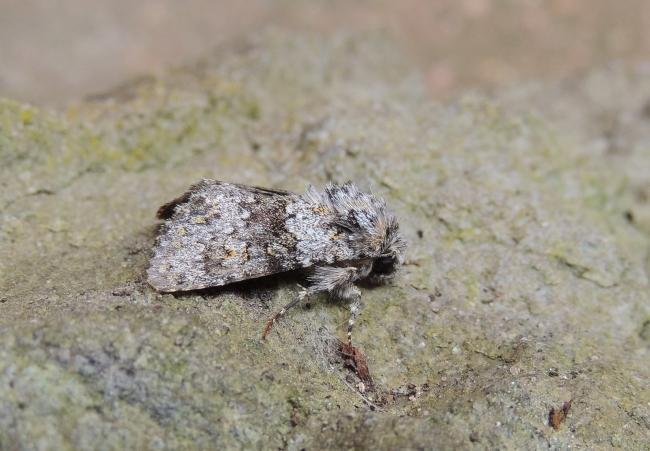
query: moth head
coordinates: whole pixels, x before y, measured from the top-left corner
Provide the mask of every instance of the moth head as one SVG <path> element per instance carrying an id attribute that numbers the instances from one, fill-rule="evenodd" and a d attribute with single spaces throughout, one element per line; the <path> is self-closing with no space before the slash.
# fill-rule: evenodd
<path id="1" fill-rule="evenodd" d="M 373 260 L 372 273 L 377 276 L 384 278 L 392 276 L 403 262 L 406 244 L 399 234 L 399 226 L 395 217 L 391 215 L 386 215 L 384 224 L 382 224 L 383 232 L 383 237 L 380 254 Z"/>
<path id="2" fill-rule="evenodd" d="M 373 258 L 373 263 L 372 273 L 382 279 L 390 277 L 403 262 L 405 243 L 399 234 L 399 228 L 397 220 L 393 214 L 387 210 L 386 204 L 383 199 L 372 194 L 361 192 L 353 183 L 349 182 L 342 185 L 329 184 L 321 194 L 314 191 L 308 192 L 308 197 L 312 202 L 325 205 L 336 214 L 335 225 L 346 233 L 351 244 L 359 258 Z"/>

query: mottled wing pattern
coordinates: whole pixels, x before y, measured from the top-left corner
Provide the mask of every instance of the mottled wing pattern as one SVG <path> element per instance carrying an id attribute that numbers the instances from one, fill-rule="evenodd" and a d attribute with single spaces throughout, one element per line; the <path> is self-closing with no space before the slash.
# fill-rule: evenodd
<path id="1" fill-rule="evenodd" d="M 165 292 L 192 290 L 221 285 L 309 266 L 355 258 L 350 236 L 341 231 L 334 211 L 307 197 L 285 192 L 208 180 L 203 180 L 177 199 L 161 207 L 157 215 L 167 221 L 162 225 L 148 272 L 149 283 L 158 290 Z"/>

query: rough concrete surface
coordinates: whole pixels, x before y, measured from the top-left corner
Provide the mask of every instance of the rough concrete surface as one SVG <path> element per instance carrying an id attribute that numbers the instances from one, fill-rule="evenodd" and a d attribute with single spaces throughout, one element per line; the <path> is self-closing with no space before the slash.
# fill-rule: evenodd
<path id="1" fill-rule="evenodd" d="M 388 39 L 376 34 L 342 35 L 326 40 L 318 36 L 268 32 L 230 44 L 196 65 L 171 72 L 160 78 L 141 79 L 59 113 L 7 100 L 0 101 L 0 443 L 1 449 L 288 449 L 357 448 L 644 449 L 650 441 L 650 289 L 650 74 L 642 68 L 611 67 L 565 83 L 523 86 L 487 98 L 474 95 L 443 106 L 428 103 L 421 82 Z M 144 276 L 156 230 L 155 209 L 202 177 L 301 191 L 309 183 L 352 180 L 383 195 L 399 217 L 409 245 L 408 263 L 392 285 L 363 290 L 365 305 L 354 338 L 366 356 L 377 390 L 361 392 L 359 382 L 336 353 L 335 337 L 344 335 L 347 307 L 317 298 L 279 322 L 266 344 L 259 340 L 265 319 L 296 294 L 299 276 L 277 277 L 200 293 L 161 296 L 146 285 Z M 571 408 L 557 430 L 549 426 L 549 412 L 571 399 Z"/>

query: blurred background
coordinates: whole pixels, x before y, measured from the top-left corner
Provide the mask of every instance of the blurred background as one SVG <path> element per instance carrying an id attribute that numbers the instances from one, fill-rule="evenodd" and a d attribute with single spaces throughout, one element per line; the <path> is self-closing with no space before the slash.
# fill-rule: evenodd
<path id="1" fill-rule="evenodd" d="M 136 76 L 160 72 L 165 68 L 191 62 L 225 41 L 266 26 L 319 31 L 329 33 L 339 30 L 387 29 L 400 40 L 422 72 L 432 98 L 444 100 L 467 88 L 490 89 L 526 80 L 568 77 L 614 60 L 636 64 L 650 59 L 650 2 L 642 0 L 436 0 L 384 0 L 375 1 L 323 0 L 310 2 L 257 0 L 138 0 L 1 0 L 0 5 L 0 96 L 51 106 L 60 106 L 108 89 Z"/>

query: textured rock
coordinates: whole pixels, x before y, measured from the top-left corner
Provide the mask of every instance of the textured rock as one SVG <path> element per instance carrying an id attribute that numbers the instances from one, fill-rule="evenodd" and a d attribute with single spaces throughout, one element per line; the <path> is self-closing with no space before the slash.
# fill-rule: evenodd
<path id="1" fill-rule="evenodd" d="M 172 72 L 159 79 L 142 79 L 59 114 L 5 100 L 0 102 L 0 448 L 66 449 L 187 448 L 459 447 L 494 448 L 643 447 L 650 439 L 649 349 L 650 345 L 650 147 L 647 132 L 650 76 L 641 70 L 605 69 L 573 83 L 520 87 L 487 99 L 471 96 L 445 107 L 428 103 L 421 85 L 389 41 L 377 35 L 342 36 L 324 42 L 318 37 L 270 32 L 223 49 L 197 65 Z M 296 276 L 271 278 L 199 294 L 159 295 L 143 281 L 156 226 L 154 210 L 202 177 L 301 191 L 307 183 L 353 180 L 384 195 L 399 217 L 409 244 L 409 262 L 393 285 L 364 290 L 365 305 L 355 339 L 366 355 L 378 391 L 362 393 L 336 353 L 333 336 L 343 334 L 346 306 L 315 299 L 309 308 L 298 308 L 278 325 L 265 344 L 258 341 L 266 318 L 296 294 Z M 549 411 L 572 399 L 571 410 L 556 432 L 548 423 Z"/>

